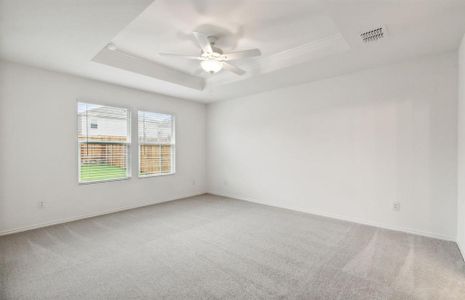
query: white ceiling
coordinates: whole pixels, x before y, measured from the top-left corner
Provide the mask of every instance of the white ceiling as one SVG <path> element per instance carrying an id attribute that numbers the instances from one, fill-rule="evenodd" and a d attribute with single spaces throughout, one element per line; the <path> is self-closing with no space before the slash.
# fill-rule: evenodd
<path id="1" fill-rule="evenodd" d="M 37 1 L 17 0 L 0 0 L 0 58 L 155 92 L 205 102 L 227 99 L 324 78 L 423 55 L 432 54 L 456 49 L 465 30 L 465 0 L 254 0 L 155 0 L 44 0 Z M 249 72 L 243 77 L 223 71 L 213 76 L 199 72 L 198 62 L 158 56 L 159 51 L 192 54 L 196 55 L 199 51 L 191 34 L 194 30 L 217 35 L 219 39 L 217 45 L 224 50 L 261 49 L 263 56 L 238 62 L 239 66 Z M 358 36 L 361 32 L 383 24 L 387 25 L 388 37 L 373 44 L 363 44 Z M 120 51 L 135 56 L 130 63 L 108 52 L 104 47 L 112 41 Z M 200 84 L 205 82 L 205 90 L 196 89 Z"/>
<path id="2" fill-rule="evenodd" d="M 318 50 L 324 50 L 324 56 L 348 50 L 349 48 L 332 19 L 323 14 L 320 1 L 294 1 L 293 5 L 283 5 L 282 1 L 275 2 L 267 1 L 248 1 L 246 5 L 240 1 L 181 1 L 159 0 L 151 5 L 125 28 L 112 39 L 112 43 L 121 51 L 170 67 L 190 75 L 205 78 L 207 89 L 213 89 L 223 84 L 248 78 L 314 59 Z M 248 71 L 246 76 L 239 76 L 225 71 L 212 75 L 202 71 L 198 61 L 157 55 L 161 52 L 170 52 L 198 56 L 200 51 L 192 32 L 197 31 L 219 38 L 214 45 L 226 51 L 231 51 L 255 48 L 262 49 L 262 57 L 237 61 L 233 63 Z"/>

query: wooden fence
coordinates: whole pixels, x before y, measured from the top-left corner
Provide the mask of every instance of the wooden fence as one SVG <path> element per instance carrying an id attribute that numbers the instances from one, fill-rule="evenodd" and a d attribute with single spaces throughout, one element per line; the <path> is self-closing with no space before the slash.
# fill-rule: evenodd
<path id="1" fill-rule="evenodd" d="M 126 168 L 127 150 L 127 146 L 122 144 L 114 144 L 94 143 L 88 142 L 86 143 L 81 143 L 80 146 L 81 164 L 94 164 L 109 165 L 121 168 Z M 147 145 L 140 145 L 140 173 L 144 175 L 151 174 L 161 174 L 171 173 L 173 164 L 172 161 L 171 145 L 151 145 L 153 144 Z"/>
<path id="2" fill-rule="evenodd" d="M 81 164 L 96 164 L 109 165 L 121 168 L 126 168 L 127 146 L 119 144 L 110 144 L 88 143 L 81 143 L 80 146 Z"/>
<path id="3" fill-rule="evenodd" d="M 171 145 L 146 145 L 140 145 L 140 174 L 157 174 L 161 173 L 163 174 L 170 173 L 172 169 L 172 162 Z"/>

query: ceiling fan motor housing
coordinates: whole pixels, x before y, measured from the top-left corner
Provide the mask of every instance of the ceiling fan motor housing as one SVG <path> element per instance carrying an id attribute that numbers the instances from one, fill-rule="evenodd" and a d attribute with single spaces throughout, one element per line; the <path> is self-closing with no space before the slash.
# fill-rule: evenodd
<path id="1" fill-rule="evenodd" d="M 214 53 L 223 54 L 223 50 L 217 47 L 214 47 L 212 43 L 212 49 Z"/>
<path id="2" fill-rule="evenodd" d="M 239 51 L 228 52 L 224 54 L 223 50 L 215 46 L 218 37 L 211 35 L 209 36 L 199 32 L 192 32 L 201 50 L 199 56 L 185 55 L 181 55 L 173 53 L 159 53 L 163 55 L 183 57 L 189 59 L 198 60 L 203 70 L 209 73 L 216 73 L 224 69 L 238 75 L 242 75 L 246 72 L 229 62 L 231 61 L 249 57 L 261 56 L 261 53 L 259 49 L 251 49 Z"/>

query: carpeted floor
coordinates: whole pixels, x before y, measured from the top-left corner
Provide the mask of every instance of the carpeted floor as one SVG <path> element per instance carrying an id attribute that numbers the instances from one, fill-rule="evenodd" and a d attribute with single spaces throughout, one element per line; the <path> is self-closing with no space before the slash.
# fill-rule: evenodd
<path id="1" fill-rule="evenodd" d="M 465 265 L 454 243 L 370 227 L 216 196 L 205 195 L 12 235 L 0 237 L 0 299 L 231 299 L 273 299 L 277 298 L 306 299 L 465 299 Z"/>

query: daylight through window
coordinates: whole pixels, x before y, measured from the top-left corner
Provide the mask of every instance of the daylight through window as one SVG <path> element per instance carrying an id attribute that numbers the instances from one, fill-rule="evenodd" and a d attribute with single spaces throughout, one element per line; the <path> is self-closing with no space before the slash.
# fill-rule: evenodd
<path id="1" fill-rule="evenodd" d="M 175 143 L 174 116 L 169 114 L 156 113 L 152 112 L 138 111 L 138 130 L 139 152 L 139 176 L 150 176 L 171 174 L 175 173 Z"/>
<path id="2" fill-rule="evenodd" d="M 129 145 L 130 147 L 129 113 L 128 109 L 123 108 L 78 102 L 78 138 L 79 150 L 79 182 L 91 182 L 112 180 L 129 178 Z"/>

